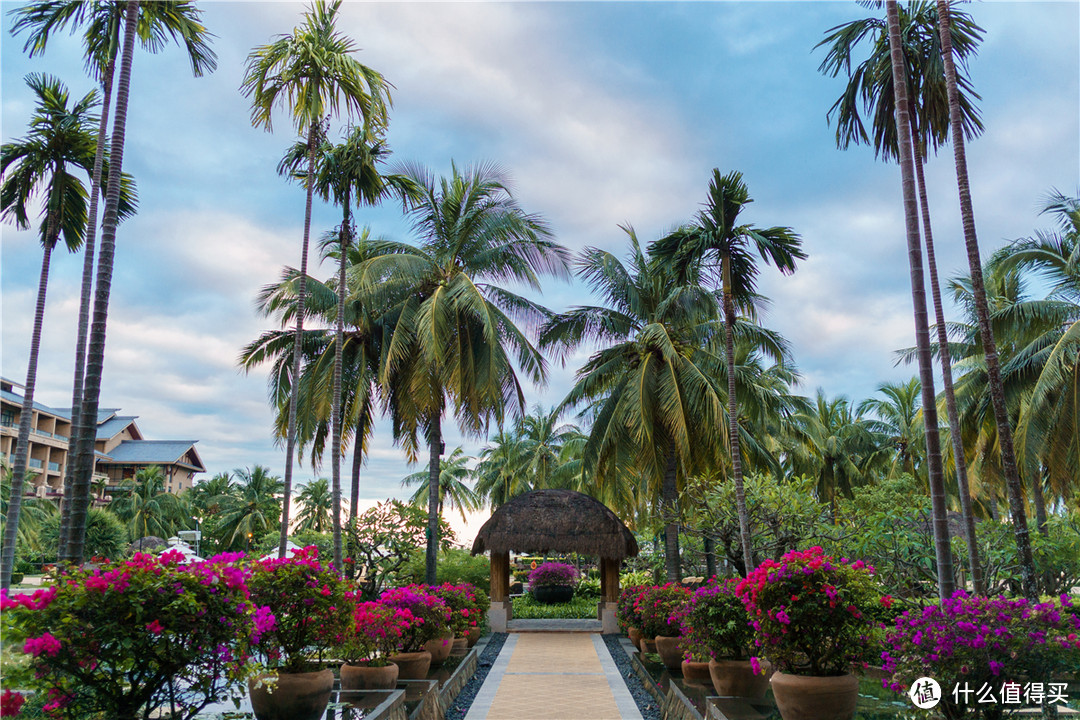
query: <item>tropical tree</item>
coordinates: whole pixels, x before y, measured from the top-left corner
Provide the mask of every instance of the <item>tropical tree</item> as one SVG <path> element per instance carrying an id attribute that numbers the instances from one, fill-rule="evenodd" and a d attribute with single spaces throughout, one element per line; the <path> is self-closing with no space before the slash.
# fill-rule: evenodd
<path id="1" fill-rule="evenodd" d="M 127 526 L 131 541 L 150 536 L 167 538 L 175 534 L 177 530 L 188 527 L 192 508 L 183 498 L 165 490 L 165 474 L 159 466 L 139 468 L 133 478 L 123 481 L 113 495 L 109 508 Z"/>
<path id="2" fill-rule="evenodd" d="M 921 385 L 917 376 L 904 383 L 881 383 L 875 390 L 885 397 L 874 397 L 863 400 L 857 408 L 860 415 L 871 413 L 874 418 L 870 423 L 870 427 L 893 451 L 888 476 L 894 478 L 906 472 L 914 478 L 925 478 L 925 429 L 923 425 L 921 402 Z"/>
<path id="3" fill-rule="evenodd" d="M 106 138 L 116 63 L 126 5 L 122 2 L 94 2 L 42 0 L 29 3 L 13 11 L 16 20 L 12 27 L 14 36 L 25 30 L 29 33 L 23 50 L 33 57 L 43 53 L 53 32 L 72 26 L 72 32 L 85 25 L 83 36 L 88 73 L 100 83 L 103 100 L 97 137 Z M 170 39 L 184 43 L 196 77 L 216 68 L 216 56 L 207 43 L 209 34 L 199 21 L 199 12 L 191 0 L 158 0 L 140 5 L 138 35 L 143 48 L 154 53 L 160 51 Z M 82 423 L 81 414 L 93 280 L 98 210 L 106 142 L 100 142 L 95 155 L 86 233 L 78 328 L 77 333 L 72 402 L 72 435 L 69 446 L 76 447 L 80 436 L 95 425 Z M 76 452 L 69 452 L 64 481 L 64 497 L 70 499 L 76 463 Z M 61 525 L 59 554 L 64 555 L 70 523 L 70 503 L 65 503 Z"/>
<path id="4" fill-rule="evenodd" d="M 367 302 L 391 307 L 380 378 L 396 436 L 413 459 L 417 456 L 418 436 L 423 433 L 429 448 L 429 533 L 426 560 L 426 581 L 434 584 L 438 544 L 439 458 L 442 453 L 442 417 L 449 404 L 463 432 L 478 436 L 492 418 L 501 423 L 507 412 L 523 415 L 525 401 L 515 365 L 535 383 L 545 382 L 546 361 L 514 321 L 535 327 L 548 315 L 543 307 L 498 285 L 509 281 L 538 290 L 540 273 L 567 275 L 567 251 L 553 240 L 544 220 L 524 212 L 510 194 L 504 174 L 493 165 L 481 165 L 461 171 L 453 164 L 451 176 L 437 182 L 427 170 L 413 165 L 404 170 L 421 192 L 410 211 L 420 246 L 383 242 L 384 253 L 361 265 L 359 290 Z"/>
<path id="5" fill-rule="evenodd" d="M 281 505 L 280 495 L 284 486 L 281 479 L 270 474 L 269 468 L 257 465 L 250 468 L 234 470 L 236 492 L 222 498 L 222 508 L 217 528 L 224 549 L 248 549 L 251 538 L 258 538 L 276 526 L 280 519 Z"/>
<path id="6" fill-rule="evenodd" d="M 524 453 L 520 450 L 520 439 L 515 432 L 500 428 L 481 453 L 479 461 L 473 473 L 477 480 L 475 490 L 476 494 L 487 501 L 494 510 L 511 499 L 534 489 L 526 476 L 519 471 Z"/>
<path id="7" fill-rule="evenodd" d="M 351 57 L 356 48 L 354 42 L 336 30 L 336 21 L 342 0 L 329 3 L 315 0 L 305 15 L 303 24 L 270 44 L 255 48 L 249 55 L 242 90 L 244 96 L 252 99 L 252 124 L 271 132 L 274 108 L 283 103 L 289 107 L 295 129 L 306 136 L 308 158 L 306 178 L 315 177 L 317 149 L 322 139 L 322 123 L 327 115 L 336 115 L 344 108 L 346 114 L 357 113 L 365 127 L 382 128 L 387 122 L 388 84 L 382 75 Z M 307 193 L 297 296 L 296 324 L 292 374 L 299 378 L 301 357 L 300 347 L 305 311 L 308 248 L 315 183 L 306 182 Z M 281 518 L 279 556 L 284 558 L 288 532 L 292 486 L 292 466 L 296 443 L 297 385 L 294 384 L 290 399 L 284 483 L 285 496 Z M 335 541 L 335 553 L 340 553 L 340 528 Z"/>
<path id="8" fill-rule="evenodd" d="M 548 320 L 541 332 L 540 344 L 564 360 L 585 342 L 602 345 L 576 373 L 573 387 L 554 413 L 585 403 L 599 402 L 583 453 L 584 466 L 593 468 L 594 483 L 604 485 L 628 474 L 642 479 L 647 497 L 660 497 L 661 518 L 665 526 L 666 568 L 669 582 L 680 578 L 678 482 L 703 464 L 722 428 L 723 398 L 715 380 L 723 363 L 710 350 L 721 334 L 716 297 L 695 282 L 696 276 L 682 283 L 673 267 L 645 254 L 632 228 L 625 227 L 630 247 L 626 265 L 608 252 L 587 247 L 576 262 L 579 274 L 606 305 L 575 307 Z"/>
<path id="9" fill-rule="evenodd" d="M 941 58 L 936 5 L 926 0 L 920 0 L 898 9 L 913 146 L 915 178 L 921 211 L 928 270 L 938 338 L 938 355 L 942 367 L 944 396 L 949 423 L 971 573 L 977 591 L 984 591 L 962 435 L 953 385 L 952 360 L 948 345 L 924 171 L 928 150 L 936 150 L 949 139 L 950 124 L 944 67 Z M 818 70 L 835 77 L 843 70 L 849 76 L 848 86 L 826 116 L 837 115 L 836 145 L 845 150 L 851 143 L 870 143 L 860 113 L 860 105 L 873 116 L 872 127 L 875 154 L 887 160 L 898 160 L 899 148 L 896 136 L 896 110 L 887 27 L 883 18 L 871 17 L 835 26 L 818 46 L 829 45 L 829 51 Z M 955 12 L 951 38 L 961 66 L 958 79 L 963 127 L 969 139 L 979 135 L 983 127 L 975 104 L 979 98 L 967 77 L 966 60 L 976 52 L 983 31 L 967 13 Z M 851 64 L 853 51 L 865 39 L 873 46 L 867 59 L 853 69 Z"/>
<path id="10" fill-rule="evenodd" d="M 948 0 L 937 0 L 939 30 L 942 57 L 944 64 L 950 121 L 962 222 L 980 335 L 985 357 L 989 387 L 1009 501 L 1010 510 L 1022 573 L 1024 594 L 1032 599 L 1038 596 L 1035 569 L 1022 494 L 1022 484 L 1019 474 L 1004 392 L 1001 369 L 988 308 L 968 177 L 960 91 L 952 38 L 952 15 Z M 900 62 L 894 50 L 894 67 Z"/>
<path id="11" fill-rule="evenodd" d="M 0 584 L 7 588 L 14 558 L 14 540 L 17 530 L 26 471 L 40 341 L 52 253 L 62 234 L 68 251 L 75 252 L 81 247 L 86 227 L 86 201 L 88 192 L 77 171 L 91 175 L 97 143 L 93 112 L 97 105 L 96 93 L 92 91 L 69 107 L 68 89 L 52 76 L 30 74 L 26 82 L 37 98 L 28 136 L 0 147 L 0 207 L 4 218 L 23 230 L 30 227 L 30 203 L 40 201 L 42 207 L 39 231 L 43 252 L 20 419 L 13 460 L 14 479 L 7 523 Z M 124 209 L 128 215 L 133 211 L 132 198 L 129 194 Z"/>
<path id="12" fill-rule="evenodd" d="M 320 478 L 309 483 L 303 487 L 298 497 L 301 508 L 296 518 L 297 525 L 296 529 L 302 531 L 309 530 L 321 533 L 325 532 L 328 526 L 334 526 L 330 516 L 335 511 L 340 512 L 340 508 L 335 508 L 329 482 L 326 478 Z"/>
<path id="13" fill-rule="evenodd" d="M 480 496 L 467 484 L 472 473 L 467 464 L 472 458 L 465 455 L 461 447 L 457 447 L 451 452 L 449 457 L 440 461 L 439 490 L 440 495 L 438 511 L 441 517 L 444 506 L 448 505 L 459 511 L 464 522 L 466 519 L 466 512 L 473 512 L 479 510 L 482 504 Z M 430 493 L 428 487 L 430 479 L 429 471 L 425 470 L 405 476 L 402 482 L 403 487 L 419 486 L 409 499 L 409 503 L 424 508 Z"/>
<path id="14" fill-rule="evenodd" d="M 219 514 L 221 508 L 222 498 L 232 493 L 234 488 L 231 474 L 227 472 L 221 472 L 209 479 L 198 483 L 188 490 L 190 505 L 197 511 L 208 517 Z"/>
<path id="15" fill-rule="evenodd" d="M 781 273 L 790 274 L 795 271 L 797 260 L 805 259 L 800 237 L 789 227 L 759 228 L 749 224 L 736 225 L 743 209 L 752 201 L 741 173 L 734 172 L 724 175 L 714 168 L 706 204 L 694 224 L 685 226 L 654 243 L 650 251 L 661 261 L 670 263 L 682 277 L 688 272 L 697 272 L 719 284 L 723 294 L 728 391 L 728 436 L 737 504 L 741 525 L 745 568 L 749 573 L 754 566 L 743 480 L 735 368 L 735 324 L 738 310 L 752 312 L 757 278 L 759 271 L 752 254 L 756 251 L 766 263 L 774 263 Z"/>
<path id="16" fill-rule="evenodd" d="M 41 545 L 40 539 L 43 527 L 56 512 L 56 507 L 51 501 L 34 498 L 27 498 L 21 504 L 20 516 L 16 538 L 16 550 L 22 548 L 27 550 L 45 552 L 46 548 Z M 0 536 L 3 536 L 6 525 L 12 490 L 12 470 L 6 462 L 0 463 L 0 524 Z"/>

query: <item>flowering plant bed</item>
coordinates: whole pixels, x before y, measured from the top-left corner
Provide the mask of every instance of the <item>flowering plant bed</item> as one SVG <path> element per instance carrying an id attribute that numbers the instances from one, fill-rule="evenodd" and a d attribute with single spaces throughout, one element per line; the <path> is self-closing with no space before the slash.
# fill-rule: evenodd
<path id="1" fill-rule="evenodd" d="M 755 645 L 781 672 L 798 675 L 828 676 L 845 674 L 855 665 L 865 667 L 869 661 L 878 659 L 882 626 L 874 619 L 880 608 L 891 605 L 891 597 L 883 595 L 871 567 L 860 561 L 851 562 L 825 555 L 819 546 L 805 551 L 790 551 L 778 561 L 767 560 L 740 582 L 736 589 L 746 608 L 756 632 Z"/>
<path id="2" fill-rule="evenodd" d="M 418 585 L 411 585 L 406 587 L 388 589 L 381 594 L 378 602 L 391 608 L 406 610 L 412 614 L 415 620 L 403 634 L 401 648 L 403 652 L 418 652 L 423 650 L 426 643 L 441 636 L 449 629 L 451 616 L 450 610 L 445 601 Z"/>
<path id="3" fill-rule="evenodd" d="M 371 667 L 381 667 L 389 664 L 388 657 L 400 650 L 404 636 L 417 621 L 409 610 L 391 607 L 375 602 L 362 602 L 354 606 L 351 620 L 343 631 L 340 640 L 336 646 L 337 652 L 345 662 L 352 665 L 365 664 Z"/>
<path id="4" fill-rule="evenodd" d="M 429 586 L 428 591 L 443 600 L 448 607 L 450 614 L 450 627 L 456 637 L 463 637 L 471 628 L 478 627 L 485 611 L 490 603 L 485 593 L 469 583 L 453 584 L 447 583 L 437 586 Z"/>
<path id="5" fill-rule="evenodd" d="M 638 601 L 642 593 L 651 586 L 645 585 L 638 585 L 623 588 L 617 601 L 616 616 L 618 624 L 624 631 L 631 627 L 641 628 L 642 619 L 638 606 Z"/>
<path id="6" fill-rule="evenodd" d="M 574 587 L 578 580 L 579 575 L 574 566 L 568 564 L 555 562 L 547 562 L 538 566 L 528 574 L 529 589 L 534 590 L 539 587 Z"/>
<path id="7" fill-rule="evenodd" d="M 882 683 L 887 687 L 903 694 L 917 678 L 928 675 L 937 679 L 943 688 L 966 687 L 976 691 L 965 698 L 944 693 L 942 708 L 947 717 L 959 717 L 970 709 L 980 712 L 994 709 L 978 701 L 977 692 L 986 684 L 996 694 L 1006 692 L 1004 685 L 1016 683 L 1018 691 L 1029 683 L 1041 683 L 1044 694 L 1051 692 L 1050 683 L 1066 674 L 1080 672 L 1080 613 L 1067 594 L 1052 602 L 1035 603 L 1029 600 L 979 597 L 958 591 L 942 603 L 903 613 L 887 636 L 883 670 L 890 675 Z M 999 713 L 1002 705 L 994 703 Z"/>
<path id="8" fill-rule="evenodd" d="M 678 584 L 670 583 L 661 586 L 650 587 L 644 590 L 634 604 L 641 618 L 643 637 L 651 640 L 657 636 L 678 637 L 681 632 L 682 620 L 692 596 L 692 591 Z"/>
<path id="9" fill-rule="evenodd" d="M 159 557 L 137 553 L 132 560 L 104 564 L 94 569 L 74 569 L 62 575 L 55 584 L 32 595 L 0 596 L 4 643 L 19 643 L 29 658 L 30 677 L 5 677 L 4 709 L 13 709 L 22 704 L 17 693 L 10 692 L 11 685 L 28 687 L 48 697 L 43 709 L 48 716 L 65 717 L 137 717 L 147 708 L 168 707 L 175 718 L 191 718 L 208 704 L 239 693 L 243 683 L 254 670 L 251 648 L 276 626 L 274 616 L 248 599 L 249 568 L 235 563 L 243 554 L 227 554 L 194 564 L 184 564 L 180 552 L 168 552 Z"/>
<path id="10" fill-rule="evenodd" d="M 755 632 L 744 604 L 736 593 L 737 579 L 717 581 L 713 579 L 708 584 L 697 589 L 690 600 L 688 608 L 682 619 L 681 635 L 684 639 L 684 646 L 693 659 L 748 659 L 753 652 Z"/>

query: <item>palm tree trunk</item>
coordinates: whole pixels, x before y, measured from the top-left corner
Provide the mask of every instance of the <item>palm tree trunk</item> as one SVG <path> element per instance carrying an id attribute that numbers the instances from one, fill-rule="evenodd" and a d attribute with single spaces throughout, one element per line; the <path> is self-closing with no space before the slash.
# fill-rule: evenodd
<path id="1" fill-rule="evenodd" d="M 942 58 L 944 63 L 950 115 L 951 133 L 956 168 L 963 229 L 978 323 L 985 359 L 990 393 L 995 419 L 1015 538 L 1022 575 L 1023 593 L 1030 598 L 1037 598 L 1038 592 L 1027 519 L 1022 494 L 1022 485 L 1017 466 L 1012 433 L 1005 401 L 997 349 L 990 323 L 969 183 L 956 71 L 952 48 L 948 0 L 937 0 L 937 6 Z"/>
<path id="2" fill-rule="evenodd" d="M 954 582 L 941 453 L 929 336 L 918 214 L 914 177 L 911 123 L 898 11 L 896 0 L 889 0 L 886 4 L 897 122 L 897 130 L 913 303 L 917 350 L 927 451 L 927 466 L 932 506 L 939 595 L 943 601 L 953 594 Z"/>
<path id="3" fill-rule="evenodd" d="M 94 275 L 97 221 L 104 153 L 107 135 L 115 62 L 109 62 L 103 75 L 102 82 L 103 97 L 91 187 L 91 195 L 84 244 L 84 260 L 74 368 L 71 427 L 61 505 L 61 521 L 57 557 L 65 557 L 70 525 L 70 502 L 76 467 L 75 448 L 81 435 L 87 431 L 81 414 L 86 360 L 86 350 Z"/>
<path id="4" fill-rule="evenodd" d="M 92 429 L 96 424 L 104 362 L 108 309 L 114 260 L 116 232 L 126 129 L 126 120 L 139 2 L 135 0 L 128 0 L 125 12 L 124 40 L 116 98 L 116 107 L 110 151 L 110 171 L 108 177 L 96 282 L 94 310 L 90 332 L 81 416 Z M 66 559 L 76 563 L 82 563 L 87 516 L 94 465 L 95 433 L 86 428 L 77 443 L 76 454 L 77 471 L 73 482 L 69 537 Z"/>
<path id="5" fill-rule="evenodd" d="M 1046 508 L 1045 498 L 1043 490 L 1043 480 L 1041 474 L 1037 474 L 1032 481 L 1032 497 L 1036 518 L 1036 528 L 1044 537 L 1048 537 L 1048 529 L 1047 524 L 1048 520 Z"/>
<path id="6" fill-rule="evenodd" d="M 668 454 L 665 470 L 661 486 L 661 515 L 665 524 L 665 569 L 667 582 L 678 583 L 681 579 L 681 563 L 679 537 L 680 524 L 678 520 L 678 509 L 677 472 L 678 467 L 676 451 L 673 446 Z"/>
<path id="7" fill-rule="evenodd" d="M 734 338 L 735 309 L 732 291 L 730 253 L 724 253 L 722 259 L 722 274 L 728 392 L 729 442 L 735 488 L 737 512 L 739 519 L 741 543 L 746 574 L 752 573 L 754 566 L 750 526 L 742 471 L 738 421 L 738 406 L 736 392 Z"/>
<path id="8" fill-rule="evenodd" d="M 350 511 L 349 517 L 350 523 L 356 520 L 358 516 L 358 498 L 360 490 L 360 475 L 362 463 L 362 438 L 359 437 L 359 428 L 356 429 L 353 447 L 353 455 L 351 475 L 351 488 Z"/>
<path id="9" fill-rule="evenodd" d="M 985 594 L 985 590 L 978 550 L 975 525 L 959 417 L 954 390 L 949 347 L 936 264 L 935 250 L 924 173 L 924 150 L 913 136 L 913 143 L 917 149 L 914 165 L 922 217 L 932 300 L 934 308 L 944 391 L 960 499 L 962 517 L 968 554 L 968 563 L 975 593 L 981 595 Z"/>
<path id="10" fill-rule="evenodd" d="M 342 361 L 344 337 L 345 283 L 347 252 L 350 235 L 349 191 L 346 187 L 343 206 L 343 221 L 340 233 L 340 253 L 338 277 L 338 301 L 335 336 L 335 347 L 332 404 L 332 443 L 331 452 L 332 474 L 332 496 L 334 559 L 335 566 L 339 573 L 342 567 L 341 510 L 341 474 L 342 416 Z"/>
<path id="11" fill-rule="evenodd" d="M 58 220 L 50 212 L 49 225 L 46 234 L 28 361 L 26 381 L 20 415 L 19 429 L 14 454 L 12 483 L 6 518 L 3 549 L 0 558 L 0 588 L 9 589 L 12 575 L 25 479 L 27 474 L 29 443 L 33 414 L 33 399 L 36 383 L 37 367 L 51 256 L 54 245 Z"/>
<path id="12" fill-rule="evenodd" d="M 425 578 L 425 583 L 429 585 L 435 585 L 437 576 L 437 557 L 439 542 L 439 508 L 440 458 L 442 441 L 440 419 L 437 414 L 431 420 L 429 434 L 429 504 L 426 555 Z"/>
<path id="13" fill-rule="evenodd" d="M 716 563 L 715 542 L 707 530 L 703 536 L 703 544 L 706 566 L 706 579 L 715 577 L 717 573 Z"/>
<path id="14" fill-rule="evenodd" d="M 301 362 L 301 350 L 305 309 L 307 265 L 313 198 L 314 174 L 317 126 L 313 124 L 309 127 L 308 138 L 308 169 L 306 181 L 307 194 L 302 244 L 302 252 L 297 292 L 297 311 L 292 363 L 292 371 L 288 417 L 282 510 L 279 540 L 279 558 L 285 558 L 289 530 L 291 499 L 293 480 L 293 460 L 295 455 L 297 428 L 297 406 L 300 382 Z"/>

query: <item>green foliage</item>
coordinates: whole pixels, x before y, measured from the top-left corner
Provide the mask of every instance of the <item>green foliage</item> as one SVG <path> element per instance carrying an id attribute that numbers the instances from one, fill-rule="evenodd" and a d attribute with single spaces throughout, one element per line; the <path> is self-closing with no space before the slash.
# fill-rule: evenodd
<path id="1" fill-rule="evenodd" d="M 595 619 L 597 614 L 597 602 L 590 598 L 575 597 L 567 603 L 549 604 L 537 603 L 530 594 L 512 598 L 513 614 L 514 619 Z"/>
<path id="2" fill-rule="evenodd" d="M 437 582 L 455 584 L 468 583 L 478 588 L 482 588 L 490 584 L 490 560 L 483 556 L 472 556 L 469 550 L 461 548 L 445 548 L 439 552 L 437 564 Z M 425 570 L 425 558 L 418 553 L 411 556 L 398 575 L 399 582 L 423 583 Z"/>
<path id="3" fill-rule="evenodd" d="M 346 536 L 346 554 L 352 558 L 358 569 L 365 566 L 372 585 L 372 590 L 376 595 L 384 588 L 391 584 L 404 582 L 403 571 L 413 556 L 426 546 L 427 514 L 423 510 L 396 500 L 387 500 L 371 508 L 343 529 Z M 454 539 L 453 530 L 440 518 L 440 538 L 443 551 L 448 550 Z"/>
<path id="4" fill-rule="evenodd" d="M 653 573 L 648 570 L 640 570 L 636 571 L 626 572 L 620 574 L 620 587 L 628 588 L 637 586 L 641 586 L 653 583 Z"/>
<path id="5" fill-rule="evenodd" d="M 303 530 L 289 535 L 289 541 L 302 548 L 312 546 L 317 547 L 319 558 L 333 558 L 333 536 L 329 533 L 322 533 L 310 530 Z M 280 535 L 278 531 L 272 529 L 262 536 L 257 545 L 252 546 L 258 554 L 264 556 L 270 554 L 276 556 L 279 545 Z"/>
<path id="6" fill-rule="evenodd" d="M 128 543 L 128 532 L 121 520 L 112 512 L 105 508 L 92 507 L 88 509 L 84 550 L 85 556 L 89 558 L 97 557 L 112 559 L 119 559 L 125 555 Z M 42 542 L 45 547 L 52 549 L 48 557 L 49 561 L 55 561 L 55 550 L 58 545 L 60 517 L 56 514 L 47 519 L 42 528 Z"/>
<path id="7" fill-rule="evenodd" d="M 750 618 L 742 601 L 735 593 L 736 579 L 712 582 L 696 591 L 682 620 L 682 634 L 684 646 L 696 661 L 711 658 L 746 659 L 752 654 L 754 633 Z"/>
<path id="8" fill-rule="evenodd" d="M 1048 517 L 1046 536 L 1037 530 L 1035 523 L 1028 523 L 1037 574 L 1047 594 L 1059 595 L 1080 583 L 1080 512 L 1074 511 L 1067 515 Z M 977 536 L 984 565 L 984 573 L 989 595 L 1005 594 L 1020 595 L 1021 572 L 1016 550 L 1013 530 L 1011 524 L 983 521 L 977 526 Z M 963 539 L 955 539 L 953 549 L 964 553 Z"/>
<path id="9" fill-rule="evenodd" d="M 636 602 L 641 621 L 641 629 L 644 637 L 651 638 L 658 636 L 677 637 L 681 634 L 681 617 L 686 612 L 692 593 L 689 589 L 672 583 L 662 586 L 645 588 L 639 596 Z"/>
<path id="10" fill-rule="evenodd" d="M 597 578 L 583 578 L 578 583 L 575 590 L 575 596 L 583 598 L 588 598 L 598 602 L 601 595 L 601 581 Z"/>

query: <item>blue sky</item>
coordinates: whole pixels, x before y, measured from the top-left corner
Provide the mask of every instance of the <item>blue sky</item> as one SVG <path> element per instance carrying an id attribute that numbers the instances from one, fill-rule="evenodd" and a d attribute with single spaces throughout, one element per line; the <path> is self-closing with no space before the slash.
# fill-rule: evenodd
<path id="1" fill-rule="evenodd" d="M 869 12 L 852 2 L 584 3 L 346 3 L 338 27 L 358 41 L 360 60 L 382 72 L 395 86 L 389 141 L 398 159 L 420 162 L 444 174 L 451 162 L 495 161 L 509 170 L 520 205 L 549 219 L 559 240 L 575 251 L 590 244 L 622 253 L 625 244 L 617 224 L 630 222 L 645 241 L 690 218 L 703 201 L 712 167 L 743 172 L 755 201 L 745 215 L 759 225 L 790 225 L 802 235 L 809 258 L 791 278 L 765 268 L 760 289 L 774 301 L 764 320 L 792 340 L 806 396 L 820 388 L 858 400 L 871 395 L 879 382 L 909 378 L 914 368 L 893 368 L 893 351 L 914 343 L 898 168 L 875 162 L 871 149 L 838 150 L 824 116 L 843 84 L 817 73 L 823 51 L 811 52 L 826 29 Z M 305 193 L 276 176 L 275 165 L 296 134 L 280 115 L 271 134 L 250 127 L 248 102 L 238 92 L 248 51 L 299 24 L 302 4 L 210 1 L 201 5 L 220 60 L 217 73 L 194 79 L 178 48 L 136 56 L 124 167 L 139 181 L 141 211 L 119 231 L 101 404 L 136 414 L 147 438 L 193 438 L 211 473 L 261 463 L 281 473 L 285 454 L 273 444 L 264 373 L 240 374 L 235 361 L 241 347 L 271 325 L 253 311 L 257 290 L 299 259 Z M 1047 224 L 1036 216 L 1041 196 L 1052 188 L 1075 193 L 1080 180 L 1080 4 L 991 2 L 966 6 L 987 33 L 971 69 L 987 132 L 967 147 L 979 236 L 984 253 Z M 14 3 L 2 2 L 2 136 L 5 143 L 24 134 L 33 101 L 21 78 L 30 71 L 57 74 L 78 97 L 91 89 L 77 40 L 58 35 L 44 57 L 30 61 L 8 32 Z M 40 256 L 35 234 L 4 225 L 0 269 L 2 293 L 2 374 L 23 381 Z M 36 399 L 57 406 L 68 406 L 82 257 L 54 256 Z M 951 153 L 948 149 L 926 169 L 942 276 L 966 271 Z M 379 428 L 362 482 L 365 499 L 402 495 L 399 479 L 410 471 L 385 426 Z M 530 403 L 556 404 L 568 389 L 576 364 L 552 365 L 547 389 L 529 388 Z M 409 226 L 395 206 L 360 212 L 376 233 L 409 240 Z M 541 300 L 555 310 L 589 300 L 582 284 L 549 282 Z M 312 225 L 315 235 L 338 222 L 338 210 L 317 205 Z M 461 439 L 447 422 L 448 443 L 478 453 L 483 440 Z M 301 483 L 313 476 L 306 465 L 296 476 Z"/>

